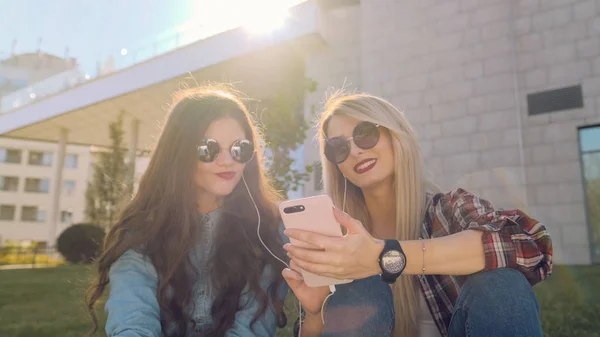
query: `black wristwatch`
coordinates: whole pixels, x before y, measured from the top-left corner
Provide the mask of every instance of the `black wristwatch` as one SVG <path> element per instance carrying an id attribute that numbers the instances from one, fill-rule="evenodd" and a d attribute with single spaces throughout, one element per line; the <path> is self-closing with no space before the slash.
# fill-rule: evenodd
<path id="1" fill-rule="evenodd" d="M 397 278 L 401 275 L 406 266 L 406 256 L 403 251 L 400 244 L 397 240 L 385 240 L 385 245 L 379 257 L 379 265 L 382 271 L 381 277 L 384 282 L 391 284 L 395 282 Z"/>

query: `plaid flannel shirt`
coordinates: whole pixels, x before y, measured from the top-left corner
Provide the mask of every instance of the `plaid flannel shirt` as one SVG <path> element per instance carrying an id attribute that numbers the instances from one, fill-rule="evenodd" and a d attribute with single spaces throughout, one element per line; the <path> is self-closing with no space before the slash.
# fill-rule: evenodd
<path id="1" fill-rule="evenodd" d="M 545 279 L 552 273 L 552 245 L 550 237 L 545 227 L 519 210 L 495 210 L 491 203 L 476 196 L 462 189 L 456 189 L 446 194 L 440 193 L 428 196 L 428 206 L 423 224 L 421 238 L 426 239 L 447 236 L 468 229 L 483 231 L 482 238 L 485 256 L 485 271 L 500 268 L 514 268 L 521 272 L 532 286 Z M 432 315 L 442 335 L 447 336 L 450 322 L 459 293 L 465 278 L 460 276 L 436 275 L 419 276 L 420 285 Z"/>

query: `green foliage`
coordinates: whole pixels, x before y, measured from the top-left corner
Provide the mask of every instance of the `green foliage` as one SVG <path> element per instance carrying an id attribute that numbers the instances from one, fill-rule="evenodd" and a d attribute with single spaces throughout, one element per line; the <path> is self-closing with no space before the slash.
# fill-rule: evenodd
<path id="1" fill-rule="evenodd" d="M 129 168 L 125 162 L 126 152 L 124 144 L 124 140 L 123 119 L 124 111 L 121 111 L 118 119 L 110 124 L 109 129 L 109 134 L 111 141 L 111 146 L 105 151 L 97 153 L 98 158 L 97 162 L 93 164 L 93 176 L 88 184 L 85 196 L 86 200 L 86 206 L 85 213 L 88 222 L 96 224 L 106 229 L 113 225 L 116 221 L 120 206 L 123 202 L 127 194 L 131 192 L 131 187 L 126 184 Z"/>
<path id="2" fill-rule="evenodd" d="M 267 144 L 267 160 L 269 167 L 269 174 L 277 190 L 281 192 L 283 196 L 287 198 L 287 191 L 296 191 L 309 177 L 313 170 L 313 164 L 306 165 L 303 170 L 293 168 L 295 160 L 291 156 L 304 142 L 309 126 L 303 113 L 305 93 L 316 91 L 316 82 L 299 75 L 290 88 L 277 92 L 272 96 L 266 109 L 259 117 L 262 125 L 264 138 Z"/>

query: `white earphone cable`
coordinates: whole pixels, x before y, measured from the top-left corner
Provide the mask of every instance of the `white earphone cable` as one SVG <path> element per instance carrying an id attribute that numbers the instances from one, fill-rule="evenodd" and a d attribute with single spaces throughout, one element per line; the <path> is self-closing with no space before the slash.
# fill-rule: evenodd
<path id="1" fill-rule="evenodd" d="M 242 179 L 246 188 L 248 194 L 251 200 L 256 211 L 257 217 L 257 235 L 259 239 L 264 248 L 276 259 L 286 266 L 286 268 L 291 269 L 291 267 L 284 261 L 275 255 L 268 247 L 264 242 L 260 234 L 261 219 L 260 212 L 254 199 L 250 191 L 247 183 L 245 179 L 244 175 L 242 175 Z M 301 332 L 302 320 L 301 318 L 302 306 L 301 302 L 298 299 L 298 304 L 299 326 L 299 336 L 301 336 Z"/>
<path id="2" fill-rule="evenodd" d="M 261 218 L 261 216 L 259 210 L 255 201 L 251 193 L 243 175 L 242 174 L 242 179 L 243 181 L 249 196 L 251 200 L 256 211 L 258 224 L 257 225 L 257 235 L 260 241 L 263 246 L 272 256 L 283 264 L 288 268 L 290 268 L 290 266 L 284 261 L 280 258 L 275 255 L 267 246 L 264 242 L 260 234 Z"/>
<path id="3" fill-rule="evenodd" d="M 260 212 L 256 203 L 251 193 L 247 183 L 243 174 L 242 175 L 242 179 L 248 194 L 251 200 L 256 211 L 257 217 L 257 229 L 256 233 L 259 240 L 265 249 L 276 259 L 286 266 L 286 268 L 291 269 L 291 267 L 284 261 L 273 253 L 264 242 L 260 234 L 261 218 Z M 330 293 L 323 302 L 321 309 L 321 317 L 323 325 L 325 324 L 324 309 L 325 305 L 330 297 L 334 294 L 336 290 L 335 285 L 329 285 Z M 299 306 L 298 310 L 299 320 L 299 331 L 298 336 L 302 336 L 301 334 L 302 322 L 302 305 L 300 301 L 298 301 Z M 345 180 L 343 208 L 343 212 L 345 209 L 347 180 Z"/>

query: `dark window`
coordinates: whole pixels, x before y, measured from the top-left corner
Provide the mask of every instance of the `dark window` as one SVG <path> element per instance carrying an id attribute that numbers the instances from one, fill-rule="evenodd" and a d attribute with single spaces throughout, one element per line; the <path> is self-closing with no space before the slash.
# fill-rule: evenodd
<path id="1" fill-rule="evenodd" d="M 25 192 L 49 193 L 49 179 L 30 178 L 26 178 L 25 183 Z"/>
<path id="2" fill-rule="evenodd" d="M 37 206 L 23 206 L 22 208 L 21 219 L 23 221 L 36 222 L 45 222 L 46 218 L 46 212 L 41 210 L 39 210 Z"/>
<path id="3" fill-rule="evenodd" d="M 16 207 L 13 205 L 0 205 L 0 220 L 7 220 L 11 221 L 14 220 Z"/>
<path id="4" fill-rule="evenodd" d="M 581 85 L 575 86 L 530 94 L 527 96 L 528 108 L 528 115 L 534 115 L 558 111 L 579 108 L 583 108 L 583 99 Z"/>
<path id="5" fill-rule="evenodd" d="M 61 211 L 61 221 L 62 223 L 71 224 L 72 222 L 72 212 L 66 211 Z"/>
<path id="6" fill-rule="evenodd" d="M 0 148 L 0 162 L 5 163 L 14 163 L 18 164 L 21 163 L 21 150 L 15 149 L 8 149 Z"/>
<path id="7" fill-rule="evenodd" d="M 52 166 L 52 153 L 50 152 L 34 151 L 30 151 L 29 153 L 29 157 L 28 161 L 29 165 L 42 166 Z"/>
<path id="8" fill-rule="evenodd" d="M 0 191 L 9 191 L 13 192 L 18 190 L 18 185 L 19 179 L 18 177 L 8 176 L 0 176 Z"/>

